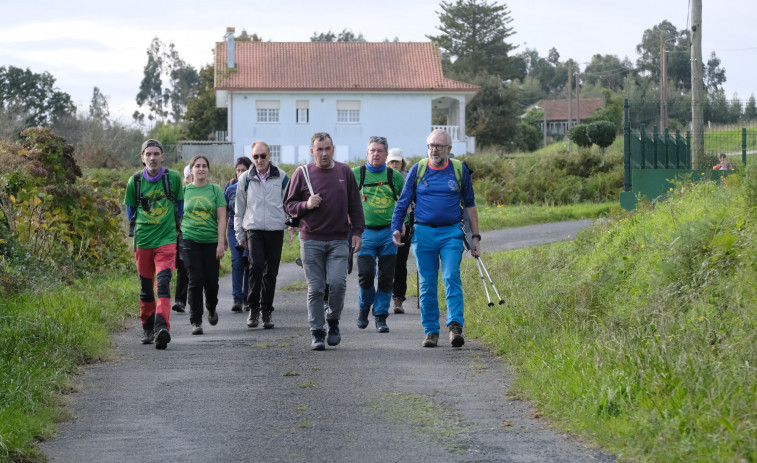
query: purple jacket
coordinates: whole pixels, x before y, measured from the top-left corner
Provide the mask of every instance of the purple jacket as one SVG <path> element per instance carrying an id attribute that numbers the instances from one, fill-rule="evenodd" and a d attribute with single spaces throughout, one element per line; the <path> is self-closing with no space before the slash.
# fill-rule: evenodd
<path id="1" fill-rule="evenodd" d="M 307 210 L 307 200 L 311 196 L 304 176 L 300 168 L 296 169 L 292 175 L 288 193 L 284 201 L 284 207 L 291 216 L 300 218 L 299 230 L 301 239 L 324 241 L 347 239 L 351 227 L 354 236 L 361 236 L 365 226 L 363 210 L 356 180 L 352 171 L 348 165 L 334 161 L 334 167 L 330 169 L 321 169 L 311 162 L 307 167 L 314 193 L 321 195 L 322 201 L 319 207 L 311 210 Z"/>

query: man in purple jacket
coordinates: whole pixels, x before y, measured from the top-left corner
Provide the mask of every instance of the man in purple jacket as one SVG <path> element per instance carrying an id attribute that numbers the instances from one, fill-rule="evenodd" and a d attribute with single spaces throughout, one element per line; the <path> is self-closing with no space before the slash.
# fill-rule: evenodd
<path id="1" fill-rule="evenodd" d="M 343 308 L 346 288 L 347 262 L 349 257 L 348 232 L 352 229 L 352 246 L 356 254 L 362 243 L 362 233 L 365 227 L 363 210 L 355 177 L 348 165 L 334 161 L 334 145 L 329 133 L 319 132 L 311 137 L 310 151 L 314 158 L 314 162 L 296 169 L 291 178 L 289 190 L 283 205 L 290 215 L 300 219 L 299 228 L 301 247 L 300 252 L 308 287 L 308 315 L 312 339 L 312 350 L 324 350 L 326 341 L 331 347 L 340 344 L 339 322 Z M 329 289 L 328 310 L 324 311 L 323 296 L 328 283 Z M 306 174 L 309 178 L 313 194 L 308 185 Z M 328 323 L 328 337 L 324 328 Z"/>

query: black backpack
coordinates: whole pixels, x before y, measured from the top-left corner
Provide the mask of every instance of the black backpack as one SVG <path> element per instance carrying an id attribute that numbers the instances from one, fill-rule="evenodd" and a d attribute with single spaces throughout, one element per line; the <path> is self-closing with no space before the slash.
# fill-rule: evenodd
<path id="1" fill-rule="evenodd" d="M 397 194 L 393 180 L 393 169 L 387 166 L 386 170 L 387 174 L 387 181 L 368 184 L 364 184 L 367 169 L 365 165 L 360 167 L 360 179 L 358 187 L 358 190 L 361 191 L 363 187 L 372 187 L 381 186 L 387 183 L 390 187 L 395 201 L 396 202 L 398 198 Z"/>
<path id="2" fill-rule="evenodd" d="M 136 218 L 137 214 L 136 208 L 141 206 L 144 211 L 147 198 L 143 197 L 141 193 L 141 183 L 143 171 L 139 171 L 133 175 L 133 180 L 135 191 L 135 196 L 137 200 L 137 204 L 134 215 L 130 218 L 129 229 L 129 236 L 133 237 L 135 233 Z M 166 170 L 161 178 L 166 198 L 173 204 L 175 221 L 177 231 L 180 231 L 180 219 L 179 212 L 176 200 L 173 195 L 170 187 L 168 170 Z M 135 247 L 136 245 L 136 237 L 135 239 Z"/>

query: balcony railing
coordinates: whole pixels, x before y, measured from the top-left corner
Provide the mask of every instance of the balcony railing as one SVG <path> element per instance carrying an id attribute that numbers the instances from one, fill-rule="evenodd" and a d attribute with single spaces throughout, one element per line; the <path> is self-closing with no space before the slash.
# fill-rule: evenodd
<path id="1" fill-rule="evenodd" d="M 436 125 L 432 125 L 432 130 L 436 130 L 438 129 L 445 130 L 450 136 L 453 142 L 464 141 L 461 137 L 461 126 Z"/>

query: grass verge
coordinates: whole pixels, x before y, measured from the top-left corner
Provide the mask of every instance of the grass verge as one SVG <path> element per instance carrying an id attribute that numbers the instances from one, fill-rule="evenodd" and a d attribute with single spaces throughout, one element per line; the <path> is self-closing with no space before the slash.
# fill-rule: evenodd
<path id="1" fill-rule="evenodd" d="M 80 365 L 109 358 L 112 345 L 111 332 L 122 327 L 126 318 L 132 313 L 138 288 L 138 280 L 120 275 L 109 279 L 102 278 L 76 283 L 70 286 L 60 285 L 46 288 L 36 294 L 23 294 L 1 302 L 0 331 L 0 461 L 44 461 L 35 445 L 36 440 L 51 438 L 54 432 L 53 423 L 66 416 L 64 395 L 72 390 L 71 377 L 77 373 Z"/>
<path id="2" fill-rule="evenodd" d="M 599 222 L 570 242 L 496 254 L 485 258 L 506 305 L 488 308 L 474 261 L 464 261 L 464 287 L 480 289 L 466 293 L 466 330 L 504 356 L 516 369 L 515 392 L 531 399 L 566 431 L 577 433 L 624 458 L 640 461 L 757 461 L 757 284 L 757 169 L 752 169 L 747 178 L 732 174 L 724 184 L 682 182 L 664 203 L 645 205 L 634 213 L 617 212 L 607 221 Z"/>

